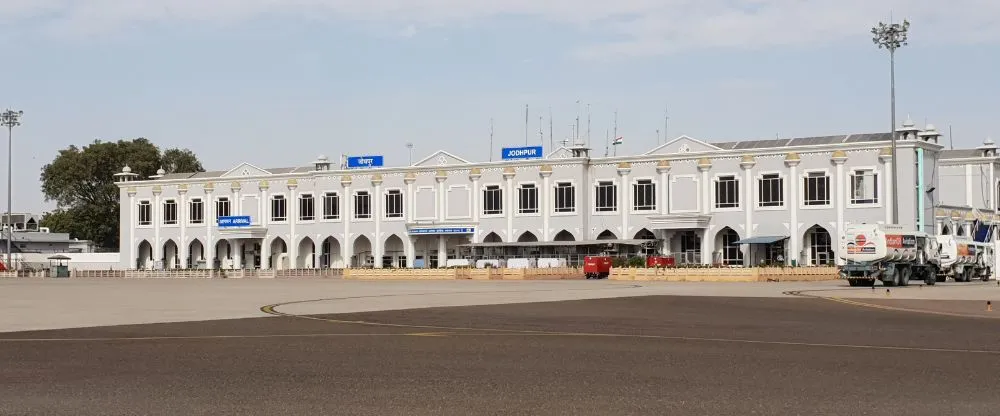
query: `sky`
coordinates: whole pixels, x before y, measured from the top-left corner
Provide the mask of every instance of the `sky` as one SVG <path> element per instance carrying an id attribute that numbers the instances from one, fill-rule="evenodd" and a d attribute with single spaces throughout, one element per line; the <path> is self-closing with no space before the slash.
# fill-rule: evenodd
<path id="1" fill-rule="evenodd" d="M 975 147 L 990 135 L 1000 140 L 1000 81 L 995 75 L 1000 63 L 1000 2 L 987 0 L 757 0 L 186 0 L 0 0 L 0 41 L 4 52 L 0 66 L 0 107 L 24 111 L 22 125 L 14 129 L 14 211 L 44 212 L 55 207 L 40 194 L 40 171 L 63 147 L 145 136 L 163 148 L 179 147 L 194 150 L 208 170 L 227 170 L 244 161 L 266 168 L 308 165 L 319 155 L 384 155 L 388 166 L 409 164 L 408 143 L 413 143 L 413 162 L 442 148 L 472 161 L 499 159 L 500 147 L 542 143 L 550 151 L 550 113 L 554 142 L 571 137 L 579 115 L 581 137 L 601 156 L 617 110 L 617 134 L 625 139 L 617 153 L 637 155 L 681 134 L 712 142 L 888 131 L 890 120 L 889 53 L 874 46 L 869 29 L 880 21 L 910 20 L 909 44 L 896 52 L 897 117 L 936 125 L 958 147 Z M 491 118 L 494 146 L 490 148 Z"/>

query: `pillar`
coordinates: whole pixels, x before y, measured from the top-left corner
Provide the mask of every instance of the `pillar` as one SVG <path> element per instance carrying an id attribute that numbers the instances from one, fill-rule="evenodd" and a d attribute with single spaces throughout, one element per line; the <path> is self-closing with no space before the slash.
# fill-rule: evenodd
<path id="1" fill-rule="evenodd" d="M 260 225 L 268 230 L 268 225 L 270 221 L 270 214 L 269 185 L 268 181 L 264 180 L 259 183 L 258 187 L 261 195 L 258 202 L 259 206 L 260 220 Z M 261 250 L 261 270 L 268 270 L 272 268 L 271 261 L 271 241 L 269 230 L 262 239 Z"/>
<path id="2" fill-rule="evenodd" d="M 413 268 L 415 264 L 415 251 L 416 251 L 414 239 L 415 237 L 411 236 L 407 236 L 404 240 L 404 247 L 407 261 L 406 264 L 408 268 Z"/>
<path id="3" fill-rule="evenodd" d="M 437 264 L 438 268 L 442 268 L 446 267 L 447 255 L 447 235 L 438 235 L 438 245 Z"/>
<path id="4" fill-rule="evenodd" d="M 542 213 L 543 233 L 542 231 L 541 241 L 552 241 L 550 225 L 553 202 L 553 194 L 551 184 L 552 167 L 549 165 L 544 165 L 538 170 L 543 182 L 539 194 L 539 205 Z"/>
<path id="5" fill-rule="evenodd" d="M 660 181 L 659 188 L 661 197 L 657 199 L 661 199 L 659 210 L 661 215 L 669 215 L 669 173 L 671 169 L 671 166 L 669 161 L 664 160 L 659 162 L 657 166 L 657 171 L 660 176 Z"/>
<path id="6" fill-rule="evenodd" d="M 179 201 L 178 210 L 178 219 L 180 230 L 180 240 L 178 246 L 180 261 L 179 268 L 184 269 L 189 268 L 188 256 L 190 255 L 189 250 L 190 246 L 187 240 L 186 231 L 188 225 L 190 208 L 187 201 L 187 194 L 188 190 L 187 186 L 182 184 L 178 186 Z"/>
<path id="7" fill-rule="evenodd" d="M 129 269 L 134 270 L 137 268 L 137 250 L 135 240 L 135 231 L 137 224 L 137 207 L 135 199 L 136 191 L 135 187 L 129 187 L 127 191 L 129 199 L 129 225 L 128 240 L 119 245 L 123 248 L 124 253 L 129 259 Z"/>
<path id="8" fill-rule="evenodd" d="M 629 180 L 629 176 L 631 169 L 631 163 L 627 162 L 623 162 L 618 165 L 617 172 L 619 176 L 619 190 L 619 208 L 621 215 L 621 239 L 629 239 L 629 216 L 632 209 L 631 186 Z"/>
<path id="9" fill-rule="evenodd" d="M 160 240 L 160 234 L 161 224 L 163 221 L 163 210 L 161 198 L 162 188 L 158 185 L 153 187 L 152 191 L 154 195 L 154 201 L 151 208 L 152 212 L 152 220 L 154 227 L 154 239 L 155 243 L 152 244 L 152 255 L 154 264 L 158 261 L 163 261 L 163 250 L 162 243 Z M 165 262 L 161 264 L 161 268 L 164 268 Z"/>
<path id="10" fill-rule="evenodd" d="M 374 260 L 373 264 L 375 268 L 383 268 L 384 243 L 381 237 L 381 221 L 383 217 L 383 211 L 382 207 L 384 199 L 384 195 L 382 195 L 381 186 L 383 182 L 383 177 L 379 174 L 375 174 L 370 181 L 374 189 L 372 213 L 374 219 L 375 225 L 374 237 L 371 241 Z"/>
<path id="11" fill-rule="evenodd" d="M 513 179 L 515 175 L 515 171 L 513 167 L 504 168 L 503 175 L 505 183 L 505 188 L 503 198 L 504 207 L 503 211 L 507 221 L 507 234 L 506 241 L 515 241 L 513 226 L 513 214 L 515 210 L 513 202 L 514 200 L 513 195 L 514 191 L 513 184 Z"/>
<path id="12" fill-rule="evenodd" d="M 844 173 L 844 164 L 847 160 L 847 156 L 845 152 L 841 151 L 835 151 L 830 161 L 835 164 L 835 176 L 834 180 L 835 188 L 835 193 L 832 199 L 836 210 L 836 232 L 830 235 L 834 238 L 833 250 L 837 252 L 836 261 L 836 265 L 843 265 L 844 261 L 839 255 L 839 243 L 843 236 L 845 224 L 844 219 L 846 200 L 845 188 L 844 184 L 846 179 Z"/>
<path id="13" fill-rule="evenodd" d="M 895 202 L 892 197 L 893 191 L 891 176 L 891 173 L 893 169 L 893 162 L 890 154 L 880 154 L 879 158 L 881 159 L 885 167 L 884 171 L 885 173 L 883 182 L 885 185 L 885 191 L 881 199 L 885 201 L 885 224 L 897 224 L 899 219 L 892 219 L 892 210 Z"/>
<path id="14" fill-rule="evenodd" d="M 341 183 L 343 190 L 341 201 L 341 210 L 344 228 L 344 241 L 341 245 L 342 257 L 345 263 L 345 268 L 353 267 L 352 260 L 353 247 L 354 243 L 350 233 L 350 226 L 353 219 L 353 213 L 350 209 L 353 198 L 351 191 L 352 178 L 346 175 L 341 178 Z"/>
<path id="15" fill-rule="evenodd" d="M 800 157 L 795 153 L 789 153 L 786 157 L 785 164 L 790 170 L 789 177 L 792 183 L 790 184 L 788 193 L 789 197 L 787 203 L 790 209 L 790 225 L 789 252 L 786 260 L 786 264 L 791 265 L 797 265 L 801 260 L 800 256 L 801 246 L 798 218 L 798 188 L 797 184 L 798 176 L 798 170 L 797 168 L 800 163 Z"/>
<path id="16" fill-rule="evenodd" d="M 287 215 L 289 223 L 289 241 L 287 242 L 288 248 L 287 254 L 289 259 L 289 269 L 294 269 L 298 268 L 298 237 L 296 233 L 296 225 L 298 221 L 299 209 L 299 204 L 297 192 L 297 180 L 291 178 L 287 183 L 287 187 L 289 191 L 288 210 Z"/>
<path id="17" fill-rule="evenodd" d="M 206 232 L 206 240 L 203 248 L 206 261 L 206 266 L 209 271 L 209 277 L 212 277 L 215 267 L 214 263 L 215 255 L 215 243 L 212 238 L 212 230 L 217 224 L 214 214 L 215 201 L 213 199 L 214 184 L 210 182 L 204 185 L 205 199 L 203 216 Z"/>

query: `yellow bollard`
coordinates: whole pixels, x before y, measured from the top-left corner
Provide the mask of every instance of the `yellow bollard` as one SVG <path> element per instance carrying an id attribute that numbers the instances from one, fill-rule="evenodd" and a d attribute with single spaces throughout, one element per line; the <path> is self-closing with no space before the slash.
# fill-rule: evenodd
<path id="1" fill-rule="evenodd" d="M 890 289 L 886 289 L 886 295 L 887 297 L 890 296 Z"/>
<path id="2" fill-rule="evenodd" d="M 992 308 L 991 301 L 987 301 L 987 312 L 991 312 L 992 310 Z"/>

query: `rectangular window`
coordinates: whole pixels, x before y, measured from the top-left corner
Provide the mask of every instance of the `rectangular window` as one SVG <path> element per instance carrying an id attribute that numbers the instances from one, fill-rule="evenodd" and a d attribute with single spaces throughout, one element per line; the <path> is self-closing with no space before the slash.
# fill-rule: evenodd
<path id="1" fill-rule="evenodd" d="M 600 181 L 596 187 L 596 199 L 595 207 L 597 212 L 612 212 L 617 211 L 617 185 L 612 181 Z"/>
<path id="2" fill-rule="evenodd" d="M 275 222 L 280 222 L 288 220 L 287 213 L 286 208 L 287 208 L 285 196 L 281 195 L 273 195 L 271 202 L 271 220 Z"/>
<path id="3" fill-rule="evenodd" d="M 226 217 L 230 216 L 230 202 L 228 197 L 219 197 L 216 202 L 216 218 L 222 217 Z"/>
<path id="4" fill-rule="evenodd" d="M 192 224 L 202 224 L 204 221 L 204 205 L 202 199 L 194 198 L 189 203 L 189 222 Z"/>
<path id="5" fill-rule="evenodd" d="M 386 218 L 402 218 L 404 214 L 403 201 L 403 193 L 399 190 L 389 190 L 386 194 L 385 198 L 386 210 L 385 214 Z"/>
<path id="6" fill-rule="evenodd" d="M 722 176 L 717 179 L 715 186 L 715 194 L 716 198 L 715 203 L 715 208 L 735 208 L 739 207 L 739 180 L 734 176 Z"/>
<path id="7" fill-rule="evenodd" d="M 339 197 L 337 193 L 333 192 L 328 193 L 324 194 L 324 210 L 323 215 L 324 219 L 329 220 L 336 220 L 340 218 L 339 206 Z"/>
<path id="8" fill-rule="evenodd" d="M 163 225 L 175 225 L 178 221 L 178 217 L 177 204 L 175 200 L 166 200 L 163 204 Z"/>
<path id="9" fill-rule="evenodd" d="M 367 219 L 371 218 L 371 201 L 370 194 L 366 191 L 360 191 L 354 194 L 354 218 L 359 219 Z"/>
<path id="10" fill-rule="evenodd" d="M 638 180 L 633 186 L 633 210 L 640 211 L 648 211 L 656 209 L 655 196 L 655 185 L 652 180 L 646 179 L 642 180 Z"/>
<path id="11" fill-rule="evenodd" d="M 873 204 L 878 203 L 878 188 L 877 184 L 878 176 L 873 170 L 867 169 L 854 170 L 851 174 L 851 204 Z"/>
<path id="12" fill-rule="evenodd" d="M 519 187 L 518 194 L 519 199 L 518 212 L 524 214 L 538 213 L 538 190 L 534 184 L 523 184 Z"/>
<path id="13" fill-rule="evenodd" d="M 779 207 L 783 206 L 783 180 L 779 174 L 764 174 L 758 181 L 758 203 L 759 207 Z"/>
<path id="14" fill-rule="evenodd" d="M 570 213 L 575 212 L 575 191 L 574 186 L 570 183 L 557 183 L 555 189 L 554 211 L 558 213 Z"/>
<path id="15" fill-rule="evenodd" d="M 490 185 L 485 188 L 483 192 L 483 215 L 498 215 L 503 213 L 503 208 L 502 191 L 499 185 Z"/>
<path id="16" fill-rule="evenodd" d="M 804 180 L 804 204 L 808 206 L 821 206 L 830 204 L 830 178 L 823 172 L 810 172 Z"/>
<path id="17" fill-rule="evenodd" d="M 299 219 L 302 221 L 311 221 L 315 219 L 315 200 L 312 194 L 304 194 L 299 196 Z"/>
<path id="18" fill-rule="evenodd" d="M 152 224 L 152 207 L 150 201 L 140 201 L 138 208 L 138 225 L 143 226 L 147 226 Z"/>

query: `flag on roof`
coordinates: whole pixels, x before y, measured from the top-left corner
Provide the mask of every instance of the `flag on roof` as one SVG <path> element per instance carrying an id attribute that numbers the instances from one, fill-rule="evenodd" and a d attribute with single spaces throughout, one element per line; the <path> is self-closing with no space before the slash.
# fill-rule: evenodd
<path id="1" fill-rule="evenodd" d="M 618 145 L 623 143 L 623 136 L 618 136 L 620 137 L 615 138 L 612 144 L 614 145 Z"/>

